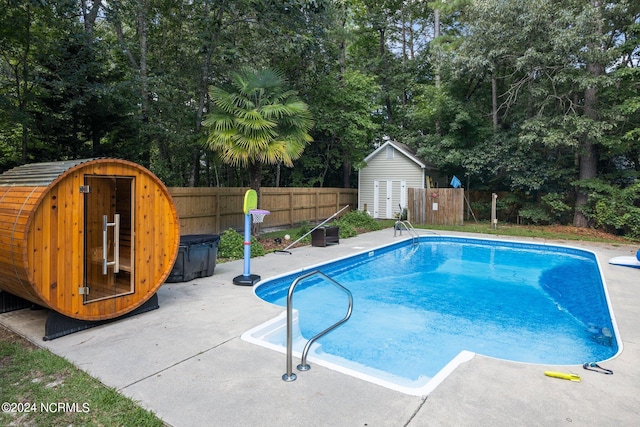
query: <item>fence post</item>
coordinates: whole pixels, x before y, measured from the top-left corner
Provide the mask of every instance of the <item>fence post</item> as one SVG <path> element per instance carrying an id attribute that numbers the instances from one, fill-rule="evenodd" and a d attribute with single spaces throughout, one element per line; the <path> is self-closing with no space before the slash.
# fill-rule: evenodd
<path id="1" fill-rule="evenodd" d="M 292 228 L 294 225 L 294 208 L 293 204 L 294 202 L 294 198 L 293 191 L 289 191 L 289 223 Z"/>
<path id="2" fill-rule="evenodd" d="M 497 228 L 497 199 L 498 197 L 496 193 L 492 193 L 492 197 L 491 216 L 492 228 L 495 229 Z"/>
<path id="3" fill-rule="evenodd" d="M 216 234 L 220 234 L 220 225 L 221 221 L 220 216 L 220 201 L 221 203 L 220 197 L 220 193 L 216 193 L 215 197 L 216 203 L 215 225 L 214 229 L 216 230 Z"/>

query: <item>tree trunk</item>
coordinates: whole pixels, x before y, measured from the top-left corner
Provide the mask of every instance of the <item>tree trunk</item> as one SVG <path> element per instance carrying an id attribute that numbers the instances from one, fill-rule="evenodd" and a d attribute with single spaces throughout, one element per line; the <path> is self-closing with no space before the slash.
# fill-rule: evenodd
<path id="1" fill-rule="evenodd" d="M 258 206 L 260 206 L 260 193 L 262 173 L 262 169 L 263 165 L 259 162 L 249 163 L 250 187 L 250 188 L 255 190 L 258 196 Z"/>
<path id="2" fill-rule="evenodd" d="M 441 29 L 440 18 L 440 14 L 439 9 L 434 9 L 434 39 L 438 38 L 440 35 Z M 440 82 L 440 74 L 439 65 L 436 60 L 435 76 L 435 80 L 436 86 L 439 86 Z"/>
<path id="3" fill-rule="evenodd" d="M 150 116 L 149 111 L 149 96 L 148 79 L 147 56 L 147 19 L 149 8 L 148 0 L 139 0 L 138 8 L 138 22 L 140 57 L 140 81 L 141 103 L 141 118 L 143 127 L 142 134 L 142 142 L 141 159 L 144 166 L 150 167 L 151 147 L 150 148 L 151 141 L 148 132 L 148 125 Z"/>
<path id="4" fill-rule="evenodd" d="M 202 123 L 206 103 L 208 96 L 208 80 L 211 64 L 212 57 L 218 37 L 222 19 L 223 12 L 223 8 L 221 7 L 215 11 L 214 22 L 215 24 L 209 34 L 209 38 L 205 53 L 202 60 L 200 75 L 200 83 L 198 89 L 198 108 L 196 116 L 195 129 L 196 136 L 201 133 Z M 196 144 L 192 149 L 192 160 L 191 169 L 189 175 L 189 186 L 198 186 L 200 181 L 199 177 L 200 173 L 200 147 Z M 209 7 L 205 5 L 204 15 L 209 15 L 210 11 Z"/>
<path id="5" fill-rule="evenodd" d="M 597 175 L 597 167 L 598 159 L 596 142 L 587 131 L 581 144 L 579 155 L 579 181 L 595 178 Z M 597 87 L 595 85 L 584 90 L 584 116 L 593 121 L 598 120 L 598 96 Z M 582 211 L 583 207 L 588 203 L 588 195 L 585 190 L 577 187 L 573 225 L 577 227 L 588 227 L 588 221 Z M 604 66 L 596 62 L 588 62 L 586 69 L 590 77 L 596 78 L 604 74 Z M 602 18 L 602 14 L 598 13 L 595 24 L 597 34 L 602 35 L 603 31 Z M 591 42 L 588 46 L 588 50 L 592 52 L 601 52 L 605 47 Z M 599 0 L 592 0 L 592 6 L 598 10 L 602 7 Z M 596 55 L 596 57 L 601 57 L 601 55 Z"/>
<path id="6" fill-rule="evenodd" d="M 87 44 L 93 43 L 93 39 L 95 24 L 95 22 L 102 7 L 102 1 L 93 1 L 90 7 L 87 0 L 81 0 L 83 19 L 85 33 L 87 36 Z"/>
<path id="7" fill-rule="evenodd" d="M 440 14 L 439 9 L 434 9 L 434 39 L 440 37 L 441 31 Z M 440 73 L 439 58 L 435 58 L 435 70 L 434 68 L 435 76 L 435 84 L 436 88 L 440 88 L 440 79 L 441 81 Z M 441 136 L 441 123 L 439 119 L 435 123 L 435 132 L 437 136 Z"/>
<path id="8" fill-rule="evenodd" d="M 580 147 L 579 158 L 579 181 L 595 178 L 597 175 L 597 165 L 598 159 L 596 146 L 590 135 L 585 135 L 584 139 Z M 582 208 L 587 204 L 588 198 L 588 194 L 583 190 L 577 187 L 573 225 L 577 227 L 588 227 L 588 221 L 582 212 Z M 593 87 L 585 90 L 584 109 L 585 116 L 593 120 L 597 120 L 597 104 L 598 100 L 597 89 Z M 602 66 L 597 64 L 588 64 L 587 69 L 592 76 L 600 76 L 604 71 Z"/>
<path id="9" fill-rule="evenodd" d="M 25 35 L 25 43 L 21 60 L 18 60 L 14 67 L 16 86 L 15 88 L 18 101 L 18 110 L 21 117 L 21 164 L 27 163 L 28 157 L 28 146 L 30 130 L 29 125 L 24 117 L 28 116 L 28 109 L 31 92 L 32 82 L 30 82 L 30 62 L 29 58 L 31 49 L 31 40 L 32 18 L 31 7 L 29 3 L 26 4 Z"/>
<path id="10" fill-rule="evenodd" d="M 495 76 L 495 70 L 492 76 L 492 115 L 493 133 L 496 134 L 498 129 L 498 114 L 497 91 L 497 80 Z"/>
<path id="11" fill-rule="evenodd" d="M 347 154 L 343 158 L 342 168 L 343 176 L 343 188 L 350 188 L 351 163 Z"/>
<path id="12" fill-rule="evenodd" d="M 191 187 L 195 187 L 199 186 L 200 178 L 200 163 L 201 151 L 199 146 L 196 144 L 192 147 L 191 154 L 191 168 L 189 174 L 188 185 Z"/>

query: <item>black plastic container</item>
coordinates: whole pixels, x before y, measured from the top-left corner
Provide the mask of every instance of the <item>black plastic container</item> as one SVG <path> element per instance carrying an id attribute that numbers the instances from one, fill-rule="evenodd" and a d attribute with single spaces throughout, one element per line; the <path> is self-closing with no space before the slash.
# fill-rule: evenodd
<path id="1" fill-rule="evenodd" d="M 170 283 L 179 282 L 186 282 L 198 278 L 212 276 L 215 268 L 220 237 L 219 235 L 211 234 L 199 234 L 197 235 L 187 235 L 181 236 L 178 254 L 172 270 L 166 281 Z"/>

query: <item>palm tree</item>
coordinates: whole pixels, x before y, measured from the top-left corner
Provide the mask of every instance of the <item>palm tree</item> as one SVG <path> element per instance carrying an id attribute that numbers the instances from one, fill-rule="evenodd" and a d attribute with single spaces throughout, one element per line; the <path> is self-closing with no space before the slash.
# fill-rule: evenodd
<path id="1" fill-rule="evenodd" d="M 202 124 L 210 130 L 205 146 L 220 153 L 222 161 L 233 166 L 248 168 L 250 175 L 250 187 L 259 194 L 263 164 L 283 164 L 292 168 L 294 160 L 299 159 L 307 144 L 313 140 L 308 133 L 313 125 L 311 115 L 306 104 L 298 99 L 294 90 L 285 90 L 285 80 L 279 72 L 269 69 L 256 70 L 246 69 L 232 75 L 232 92 L 218 87 L 212 87 L 209 92 L 214 107 L 206 117 Z"/>

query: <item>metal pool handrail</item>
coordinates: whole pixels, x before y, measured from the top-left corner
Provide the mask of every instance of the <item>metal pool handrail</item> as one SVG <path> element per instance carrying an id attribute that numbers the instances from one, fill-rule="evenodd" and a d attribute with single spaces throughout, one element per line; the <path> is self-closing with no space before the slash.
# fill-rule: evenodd
<path id="1" fill-rule="evenodd" d="M 420 242 L 420 238 L 418 233 L 412 225 L 408 220 L 400 220 L 396 222 L 394 228 L 394 237 L 396 237 L 396 231 L 399 230 L 402 236 L 402 225 L 407 230 L 412 237 L 412 244 L 416 245 L 415 244 Z"/>
<path id="2" fill-rule="evenodd" d="M 307 342 L 302 353 L 301 363 L 296 367 L 301 371 L 309 370 L 310 366 L 306 362 L 306 358 L 311 345 L 318 339 L 336 328 L 345 322 L 350 318 L 353 308 L 353 300 L 352 293 L 346 288 L 330 277 L 318 270 L 315 270 L 298 277 L 294 280 L 289 288 L 287 299 L 287 320 L 286 329 L 287 351 L 287 363 L 286 367 L 287 371 L 282 377 L 283 380 L 288 382 L 293 381 L 298 377 L 292 371 L 292 299 L 294 291 L 299 282 L 312 276 L 317 275 L 321 276 L 339 289 L 343 291 L 348 295 L 349 303 L 348 311 L 344 318 L 334 324 L 316 335 Z"/>

